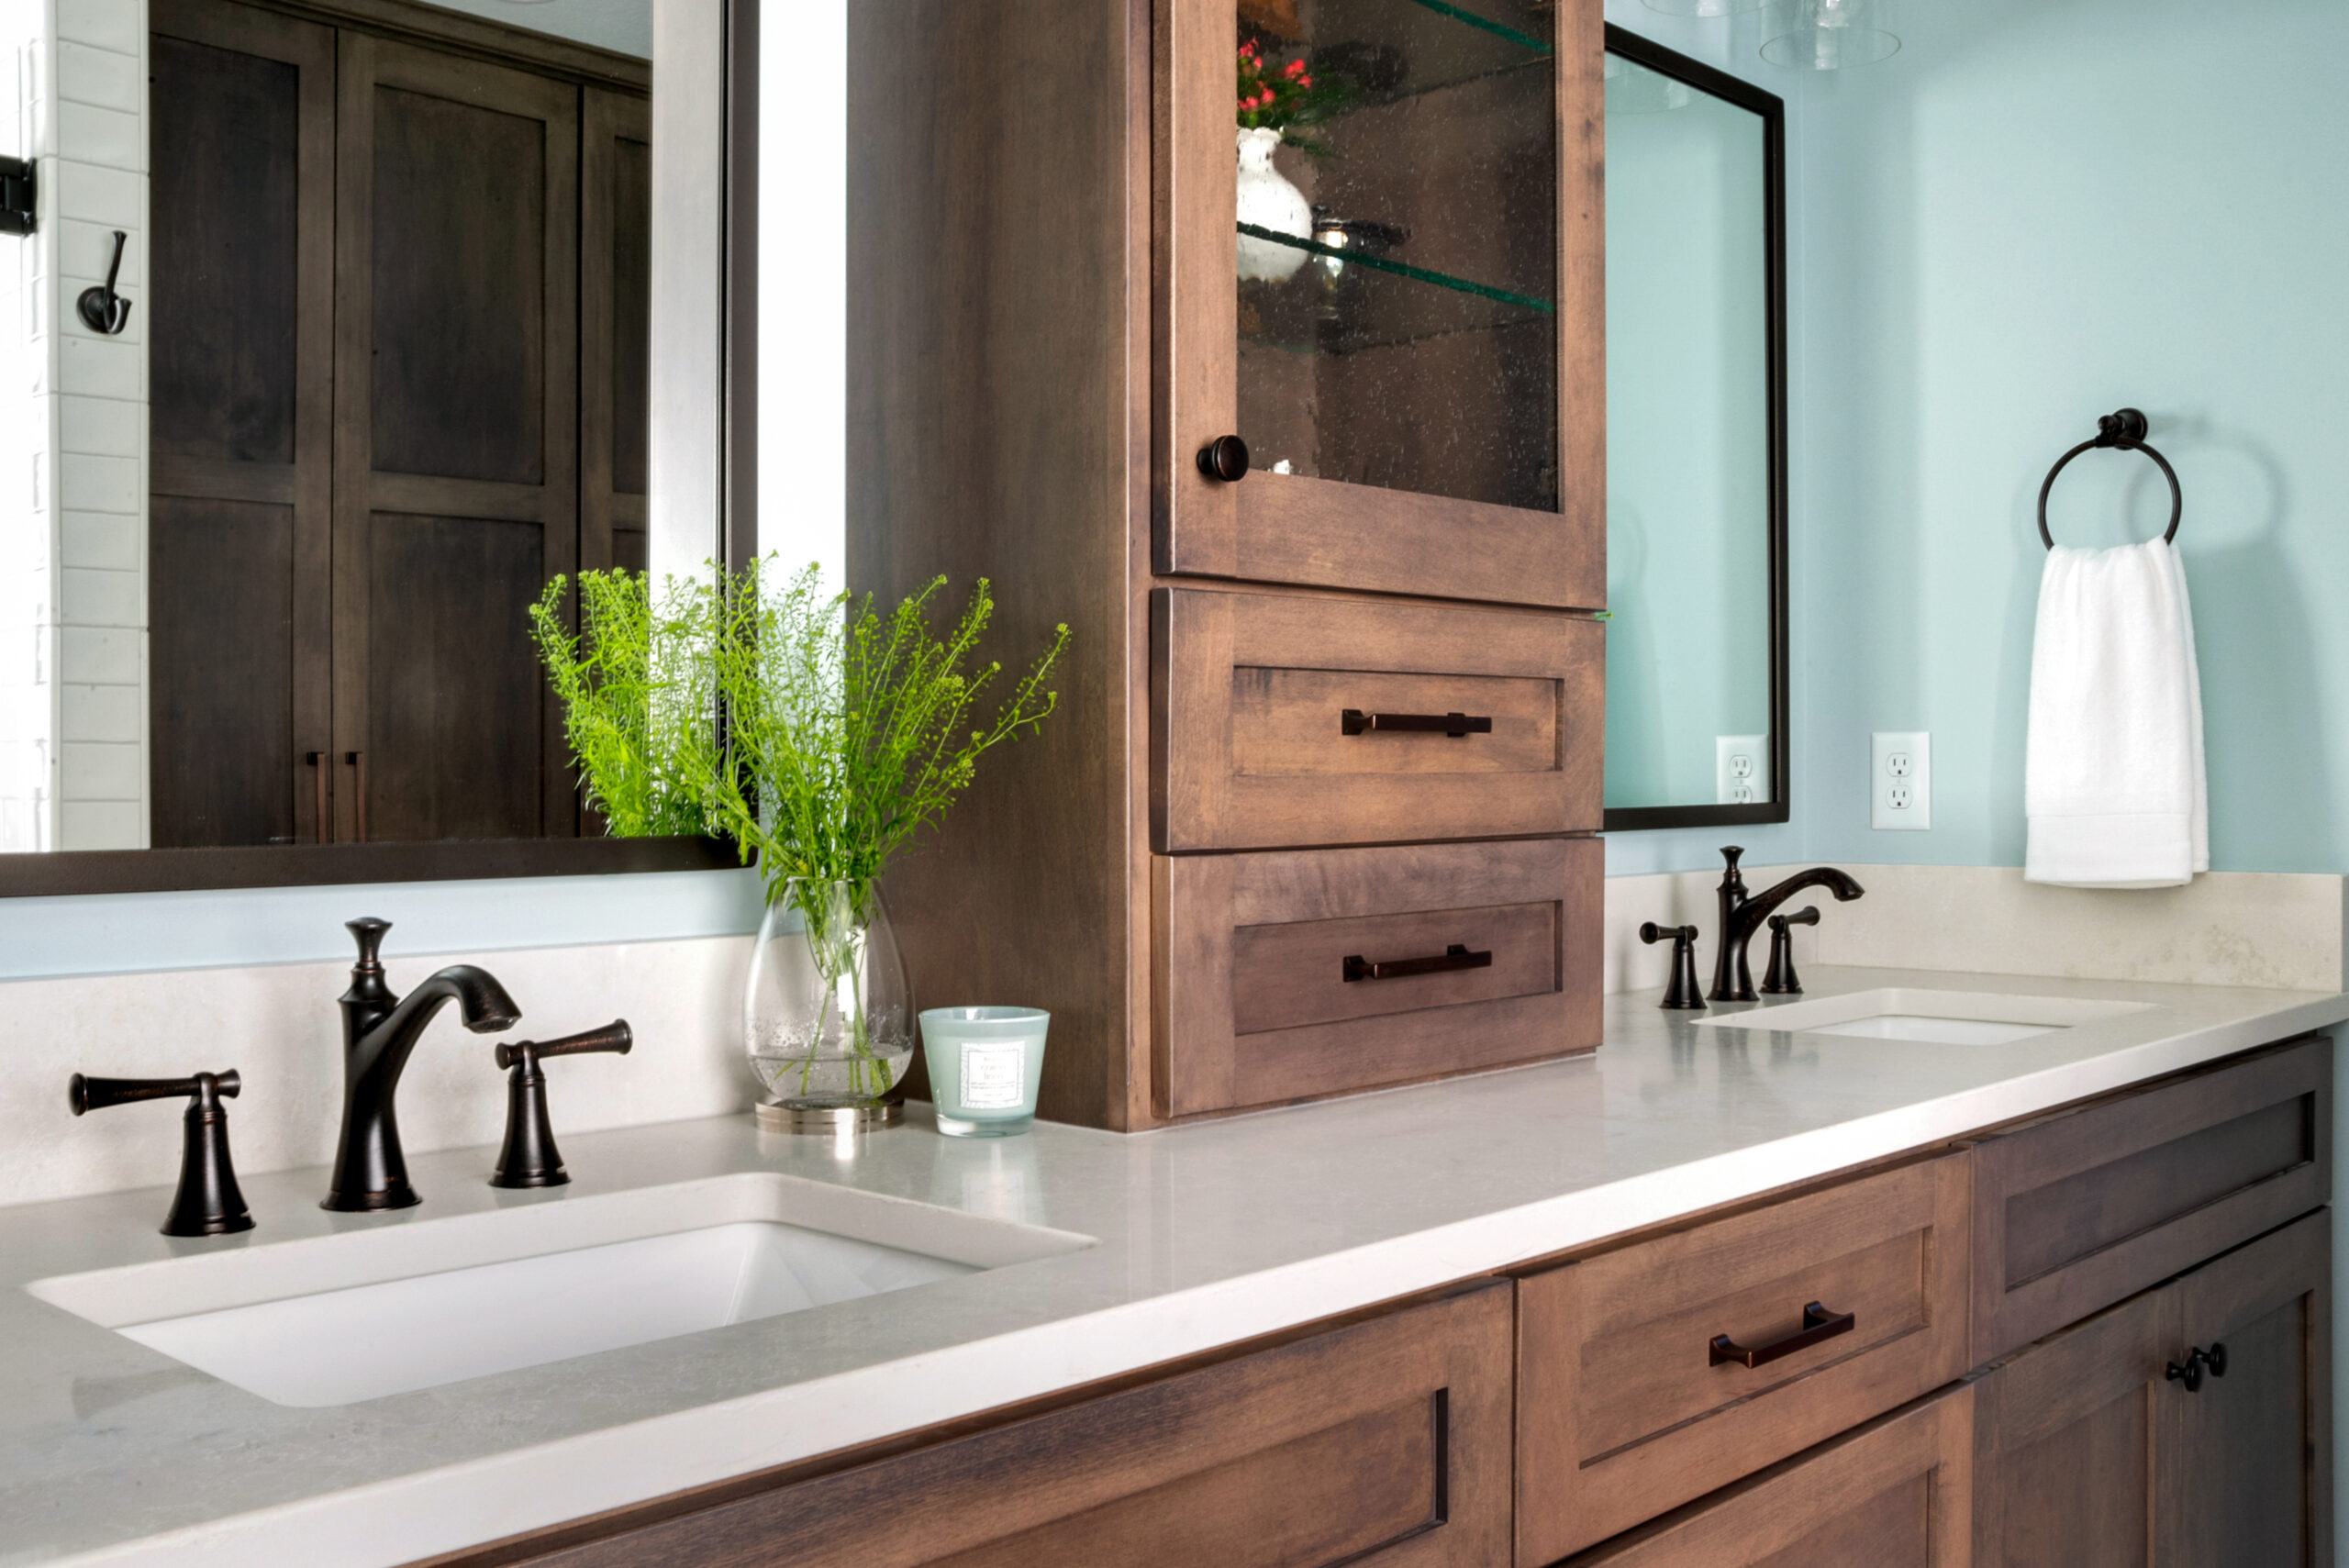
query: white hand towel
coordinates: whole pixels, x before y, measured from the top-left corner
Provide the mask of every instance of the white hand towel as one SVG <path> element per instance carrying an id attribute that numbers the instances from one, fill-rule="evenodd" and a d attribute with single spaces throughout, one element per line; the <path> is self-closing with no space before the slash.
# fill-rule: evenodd
<path id="1" fill-rule="evenodd" d="M 2057 546 L 2047 555 L 2038 607 L 2030 698 L 2026 782 L 2027 881 L 2086 887 L 2127 888 L 2179 885 L 2209 868 L 2207 801 L 2199 675 L 2185 577 L 2175 549 L 2158 540 L 2099 551 Z"/>

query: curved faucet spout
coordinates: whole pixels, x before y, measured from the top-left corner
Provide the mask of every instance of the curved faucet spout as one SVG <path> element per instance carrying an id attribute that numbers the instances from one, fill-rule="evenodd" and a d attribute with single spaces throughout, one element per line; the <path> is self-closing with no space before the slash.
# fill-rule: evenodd
<path id="1" fill-rule="evenodd" d="M 1796 873 L 1745 901 L 1738 913 L 1744 935 L 1752 935 L 1777 907 L 1798 893 L 1815 887 L 1826 887 L 1838 902 L 1849 902 L 1862 897 L 1865 889 L 1847 873 L 1834 867 L 1816 866 Z"/>
<path id="2" fill-rule="evenodd" d="M 463 1027 L 473 1033 L 495 1033 L 513 1027 L 522 1015 L 495 977 L 476 966 L 462 964 L 445 967 L 420 983 L 348 1046 L 347 1066 L 354 1075 L 384 1074 L 395 1083 L 425 1028 L 442 1006 L 452 1001 L 459 1005 Z"/>
<path id="3" fill-rule="evenodd" d="M 395 1091 L 410 1054 L 429 1022 L 445 1004 L 457 1003 L 465 1029 L 477 1034 L 502 1031 L 520 1020 L 520 1010 L 495 977 L 474 965 L 451 965 L 434 973 L 401 998 L 395 998 L 384 984 L 375 948 L 387 926 L 382 921 L 351 921 L 362 950 L 350 989 L 341 1000 L 345 1029 L 345 1091 L 340 1135 L 329 1192 L 320 1207 L 344 1212 L 408 1207 L 420 1200 L 407 1182 L 395 1117 Z"/>
<path id="4" fill-rule="evenodd" d="M 1797 873 L 1759 894 L 1748 896 L 1739 864 L 1742 849 L 1731 847 L 1723 850 L 1728 867 L 1719 889 L 1720 921 L 1714 981 L 1707 995 L 1712 1001 L 1758 1001 L 1750 973 L 1747 945 L 1771 913 L 1794 895 L 1812 887 L 1824 887 L 1841 903 L 1861 898 L 1865 889 L 1846 873 L 1830 866 L 1817 866 Z"/>

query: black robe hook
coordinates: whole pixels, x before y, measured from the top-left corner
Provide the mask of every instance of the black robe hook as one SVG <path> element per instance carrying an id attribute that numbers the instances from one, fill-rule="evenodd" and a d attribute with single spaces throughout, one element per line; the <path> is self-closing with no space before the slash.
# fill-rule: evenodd
<path id="1" fill-rule="evenodd" d="M 130 302 L 117 294 L 115 287 L 123 258 L 127 237 L 125 231 L 114 231 L 115 249 L 105 285 L 86 288 L 77 298 L 77 311 L 81 318 L 93 331 L 101 335 L 117 335 L 125 329 L 131 306 Z"/>

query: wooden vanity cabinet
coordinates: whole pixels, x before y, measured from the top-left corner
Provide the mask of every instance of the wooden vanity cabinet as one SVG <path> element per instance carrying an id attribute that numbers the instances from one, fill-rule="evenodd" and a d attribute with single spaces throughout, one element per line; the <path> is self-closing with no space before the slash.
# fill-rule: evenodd
<path id="1" fill-rule="evenodd" d="M 2299 1040 L 1931 1151 L 1609 1240 L 1508 1279 L 1485 1279 L 1041 1401 L 444 1557 L 415 1568 L 1065 1568 L 1136 1562 L 1199 1568 L 2325 1568 L 2331 1562 L 2330 1209 L 2314 1204 L 2267 1229 L 2222 1191 L 2206 1201 L 2222 1218 L 2196 1232 L 2213 1250 L 2147 1287 L 2092 1301 L 2080 1318 L 1987 1363 L 1968 1359 L 1986 1177 L 2076 1133 L 2085 1170 L 2103 1168 L 2110 1110 L 2132 1110 L 2140 1143 L 2160 1151 L 2103 1211 L 2145 1216 L 2143 1194 L 2176 1195 L 2208 1150 L 2167 1118 L 2177 1091 L 2221 1129 L 2294 1096 L 2330 1095 L 2329 1042 Z M 2267 1178 L 2274 1192 L 2292 1192 L 2293 1163 Z"/>
<path id="2" fill-rule="evenodd" d="M 2024 1351 L 1983 1374 L 1976 1386 L 1974 1527 L 1976 1568 L 2320 1568 L 2332 1562 L 2329 1210 L 2320 1210 Z M 2196 1387 L 2169 1370 L 2223 1346 L 2224 1374 L 2204 1361 Z"/>
<path id="3" fill-rule="evenodd" d="M 896 862 L 886 887 L 916 994 L 926 1004 L 1016 1000 L 1053 1013 L 1040 1095 L 1046 1118 L 1122 1130 L 1597 1048 L 1601 975 L 1597 855 L 1557 851 L 1599 828 L 1604 686 L 1603 27 L 1599 0 L 1496 0 L 1487 6 L 1300 7 L 1292 0 L 871 0 L 849 12 L 848 581 L 887 605 L 946 573 L 957 596 L 985 576 L 997 606 L 985 653 L 1015 666 L 1066 622 L 1074 635 L 1052 719 L 987 762 L 944 830 Z M 1235 53 L 1242 39 L 1357 78 L 1357 97 L 1319 128 L 1345 156 L 1280 162 L 1364 243 L 1339 266 L 1290 242 L 1286 283 L 1245 274 L 1236 157 Z M 1354 848 L 1387 855 L 1361 917 L 1360 948 L 1279 914 L 1254 929 L 1229 921 L 1218 892 L 1342 867 L 1331 896 L 1362 890 L 1357 863 L 1302 858 Z M 1236 483 L 1201 469 L 1201 449 L 1234 434 L 1260 450 Z M 1469 857 L 1419 852 L 1499 845 L 1494 881 L 1479 885 Z"/>

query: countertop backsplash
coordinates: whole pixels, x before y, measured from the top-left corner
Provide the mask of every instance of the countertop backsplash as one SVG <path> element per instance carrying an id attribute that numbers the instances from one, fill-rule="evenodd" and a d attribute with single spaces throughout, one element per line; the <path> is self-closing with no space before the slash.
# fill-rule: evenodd
<path id="1" fill-rule="evenodd" d="M 2343 990 L 2348 878 L 2332 874 L 2212 873 L 2181 887 L 2120 891 L 2059 888 L 2024 883 L 2021 868 L 1845 863 L 1867 892 L 1862 901 L 1843 906 L 1823 897 L 1797 897 L 1786 909 L 1819 903 L 1823 917 L 1817 927 L 1794 930 L 1797 965 L 1824 964 L 2322 991 Z M 1712 972 L 1720 870 L 1612 877 L 1606 882 L 1605 991 L 1661 989 L 1667 978 L 1671 944 L 1644 945 L 1637 938 L 1641 923 L 1698 924 L 1699 977 Z M 1759 892 L 1799 867 L 1747 865 L 1742 871 L 1749 889 Z M 1757 933 L 1750 952 L 1757 977 L 1769 952 L 1767 929 Z"/>
<path id="2" fill-rule="evenodd" d="M 0 982 L 11 1069 L 0 1081 L 0 1207 L 173 1183 L 180 1164 L 181 1103 L 173 1100 L 74 1118 L 66 1100 L 70 1075 L 166 1076 L 237 1068 L 243 1091 L 228 1106 L 232 1155 L 240 1174 L 326 1164 L 333 1156 L 342 1093 L 340 996 L 350 982 L 348 962 L 308 962 Z M 740 1050 L 740 1013 L 751 939 L 746 936 L 387 958 L 390 983 L 401 994 L 447 962 L 477 962 L 499 979 L 523 1010 L 522 1021 L 504 1037 L 466 1034 L 452 1006 L 442 1010 L 417 1047 L 401 1085 L 397 1116 L 409 1154 L 498 1142 L 506 1112 L 505 1076 L 491 1058 L 495 1040 L 561 1036 L 625 1017 L 636 1031 L 632 1053 L 568 1058 L 548 1069 L 548 1096 L 557 1135 L 706 1117 L 749 1107 L 756 1087 Z"/>
<path id="3" fill-rule="evenodd" d="M 158 1076 L 238 1068 L 245 1087 L 228 1109 L 237 1169 L 251 1173 L 323 1164 L 332 1156 L 340 1101 L 340 996 L 349 966 L 339 962 L 0 981 L 15 1069 L 0 1080 L 0 1207 L 172 1183 L 179 1164 L 178 1109 L 167 1103 L 75 1119 L 65 1103 L 69 1075 Z M 1867 895 L 1855 905 L 1824 904 L 1820 927 L 1797 930 L 1797 962 L 2333 991 L 2343 988 L 2343 876 L 2212 873 L 2184 888 L 2114 893 L 2029 886 L 2014 868 L 1852 865 Z M 393 958 L 391 982 L 401 992 L 445 963 L 478 960 L 505 984 L 525 1013 L 511 1039 L 560 1035 L 627 1017 L 639 1042 L 631 1055 L 579 1057 L 548 1075 L 557 1135 L 719 1115 L 749 1106 L 755 1086 L 739 1054 L 739 1014 L 749 938 L 718 937 Z M 495 1143 L 502 1134 L 506 1095 L 489 1038 L 465 1035 L 451 1008 L 433 1022 L 408 1067 L 398 1103 L 405 1146 L 412 1153 Z M 1609 993 L 1661 987 L 1670 950 L 1637 940 L 1640 922 L 1698 923 L 1700 973 L 1710 974 L 1718 871 L 1609 878 L 1606 891 L 1606 988 Z M 1795 867 L 1747 867 L 1748 886 L 1765 888 Z M 1754 940 L 1756 972 L 1766 954 L 1766 931 Z"/>

